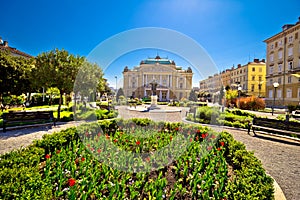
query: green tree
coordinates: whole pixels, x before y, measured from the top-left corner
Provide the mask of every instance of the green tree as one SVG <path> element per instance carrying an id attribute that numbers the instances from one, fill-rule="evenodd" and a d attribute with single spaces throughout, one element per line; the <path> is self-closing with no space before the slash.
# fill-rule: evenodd
<path id="1" fill-rule="evenodd" d="M 59 97 L 60 92 L 58 88 L 56 87 L 51 87 L 47 89 L 46 93 L 49 94 L 50 98 L 49 104 L 52 105 L 52 102 L 53 98 L 57 97 L 58 95 Z"/>
<path id="2" fill-rule="evenodd" d="M 117 91 L 116 100 L 118 102 L 120 96 L 125 96 L 124 93 L 123 89 L 121 88 Z"/>
<path id="3" fill-rule="evenodd" d="M 54 87 L 58 88 L 60 93 L 60 99 L 58 109 L 58 119 L 60 119 L 60 113 L 62 101 L 62 97 L 64 93 L 68 94 L 73 91 L 74 82 L 79 69 L 82 65 L 86 58 L 79 56 L 75 56 L 70 54 L 65 50 L 54 49 L 50 51 L 39 54 L 36 59 L 36 66 L 33 70 L 33 75 L 35 78 L 35 85 L 38 86 L 47 88 Z"/>
<path id="4" fill-rule="evenodd" d="M 220 90 L 219 99 L 218 101 L 219 105 L 222 105 L 222 100 L 224 97 L 224 86 L 222 86 Z"/>
<path id="5" fill-rule="evenodd" d="M 33 68 L 34 60 L 33 58 L 26 58 L 19 56 L 14 56 L 9 53 L 11 52 L 1 50 L 0 53 L 0 102 L 2 99 L 3 95 L 13 94 L 16 95 L 20 95 L 23 93 L 29 92 L 31 90 L 30 77 L 31 69 Z"/>
<path id="6" fill-rule="evenodd" d="M 188 99 L 191 101 L 192 101 L 196 102 L 198 99 L 196 94 L 194 90 L 191 90 L 190 94 Z"/>

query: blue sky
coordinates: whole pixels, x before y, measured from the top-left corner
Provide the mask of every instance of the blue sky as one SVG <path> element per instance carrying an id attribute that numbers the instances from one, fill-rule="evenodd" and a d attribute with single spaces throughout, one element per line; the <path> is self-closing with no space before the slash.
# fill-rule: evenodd
<path id="1" fill-rule="evenodd" d="M 24 1 L 1 1 L 1 18 L 0 35 L 3 40 L 8 40 L 9 45 L 35 56 L 42 52 L 51 50 L 55 48 L 63 48 L 72 53 L 86 56 L 100 43 L 112 36 L 127 30 L 144 27 L 158 27 L 170 29 L 180 32 L 193 39 L 201 45 L 211 57 L 219 70 L 231 67 L 232 65 L 243 64 L 254 58 L 265 58 L 266 47 L 263 40 L 281 31 L 281 27 L 285 24 L 294 24 L 300 15 L 300 4 L 299 0 L 277 1 L 242 0 L 244 1 L 230 0 L 151 0 L 109 1 L 91 0 L 85 1 L 81 0 L 43 1 L 38 0 Z M 116 62 L 121 68 L 113 70 L 120 71 L 126 66 L 132 67 L 142 60 L 138 56 L 139 60 L 119 59 L 123 62 Z M 177 58 L 177 63 L 184 65 L 189 64 Z M 114 73 L 107 70 L 107 76 L 114 77 Z M 141 57 L 156 56 L 151 54 L 146 56 L 140 53 Z M 113 87 L 116 81 L 109 79 Z M 172 59 L 171 55 L 165 55 Z M 164 52 L 159 52 L 164 56 Z"/>

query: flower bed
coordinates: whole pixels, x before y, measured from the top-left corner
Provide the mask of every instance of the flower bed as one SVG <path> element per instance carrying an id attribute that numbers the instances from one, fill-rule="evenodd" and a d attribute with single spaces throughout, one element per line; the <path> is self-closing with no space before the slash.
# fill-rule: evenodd
<path id="1" fill-rule="evenodd" d="M 43 139 L 36 142 L 28 148 L 2 155 L 0 161 L 0 199 L 37 199 L 156 199 L 273 199 L 273 192 L 272 179 L 266 175 L 261 163 L 250 152 L 246 151 L 244 145 L 234 140 L 230 134 L 224 132 L 219 134 L 200 126 L 185 125 L 177 123 L 155 123 L 149 120 L 136 120 L 131 121 L 114 121 L 114 120 L 82 125 L 76 129 L 72 128 L 50 135 L 45 135 Z M 131 157 L 134 159 L 130 165 L 125 165 L 130 159 L 130 155 L 136 154 L 149 156 Z M 160 155 L 154 156 L 157 151 L 166 148 Z M 176 149 L 168 148 L 164 147 L 177 147 Z"/>

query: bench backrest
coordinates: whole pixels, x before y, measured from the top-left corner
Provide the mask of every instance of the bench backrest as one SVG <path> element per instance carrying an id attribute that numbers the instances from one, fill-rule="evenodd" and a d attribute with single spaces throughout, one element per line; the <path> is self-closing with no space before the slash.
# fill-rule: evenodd
<path id="1" fill-rule="evenodd" d="M 275 119 L 263 118 L 254 118 L 253 121 L 253 125 L 255 125 L 272 128 L 283 130 L 293 131 L 294 132 L 299 132 L 300 134 L 300 123 L 289 121 L 283 121 Z"/>
<path id="2" fill-rule="evenodd" d="M 37 111 L 33 112 L 15 112 L 3 113 L 3 119 L 7 121 L 26 121 L 34 120 L 42 119 L 40 120 L 47 119 L 53 119 L 53 111 Z"/>

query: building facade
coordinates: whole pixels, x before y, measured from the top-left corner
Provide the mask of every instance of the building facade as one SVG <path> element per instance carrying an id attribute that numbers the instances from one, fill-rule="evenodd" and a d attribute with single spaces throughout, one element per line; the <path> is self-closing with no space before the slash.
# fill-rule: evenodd
<path id="1" fill-rule="evenodd" d="M 244 65 L 238 64 L 237 68 L 233 67 L 225 70 L 218 74 L 214 74 L 213 76 L 210 76 L 206 79 L 200 81 L 200 92 L 207 92 L 213 95 L 219 93 L 222 87 L 229 87 L 233 90 L 237 90 L 240 85 L 243 93 L 249 96 L 254 96 L 265 97 L 266 93 L 265 92 L 266 78 L 265 80 L 266 72 L 266 64 L 264 59 L 260 60 L 255 58 L 253 61 L 248 63 Z"/>
<path id="2" fill-rule="evenodd" d="M 266 83 L 266 66 L 265 59 L 260 60 L 258 59 L 254 59 L 253 62 L 248 62 L 248 63 L 244 65 L 238 64 L 237 68 L 232 68 L 231 71 L 231 88 L 236 90 L 238 86 L 240 86 L 242 90 L 242 92 L 249 96 L 265 97 L 266 95 L 265 89 Z"/>
<path id="3" fill-rule="evenodd" d="M 269 38 L 264 41 L 267 46 L 267 71 L 266 80 L 267 84 L 266 89 L 266 103 L 270 106 L 274 104 L 277 106 L 298 105 L 300 102 L 300 38 L 299 40 L 300 32 L 300 16 L 298 22 L 295 24 L 288 24 L 283 26 L 281 32 Z M 274 83 L 278 83 L 278 86 L 275 90 Z"/>
<path id="4" fill-rule="evenodd" d="M 176 99 L 179 100 L 183 98 L 188 98 L 192 87 L 192 83 L 193 73 L 190 67 L 187 68 L 187 70 L 183 70 L 182 67 L 176 66 L 175 62 L 166 58 L 160 58 L 158 55 L 154 58 L 150 58 L 141 61 L 139 66 L 137 66 L 132 69 L 125 67 L 123 73 L 123 87 L 124 93 L 126 97 L 138 97 L 136 98 L 150 97 L 152 94 L 152 90 L 151 83 L 156 83 L 157 84 L 155 93 L 158 97 L 158 101 L 168 101 L 172 99 Z"/>
<path id="5" fill-rule="evenodd" d="M 1 37 L 0 38 L 0 51 L 6 51 L 10 53 L 11 55 L 16 56 L 20 56 L 26 58 L 32 58 L 32 56 L 28 54 L 18 50 L 16 48 L 12 47 L 11 48 L 8 44 L 8 41 L 3 41 Z"/>

